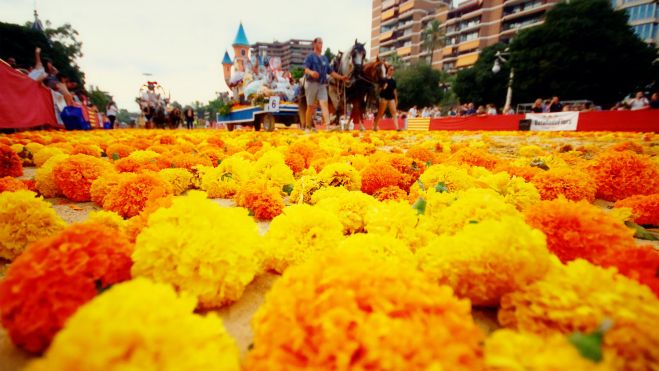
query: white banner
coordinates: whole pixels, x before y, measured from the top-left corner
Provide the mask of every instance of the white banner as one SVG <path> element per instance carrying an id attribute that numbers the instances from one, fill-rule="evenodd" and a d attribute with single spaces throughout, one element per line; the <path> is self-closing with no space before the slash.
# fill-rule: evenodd
<path id="1" fill-rule="evenodd" d="M 266 113 L 267 112 L 279 112 L 280 108 L 280 97 L 278 96 L 271 96 L 267 105 L 265 108 Z"/>
<path id="2" fill-rule="evenodd" d="M 569 112 L 545 113 L 540 114 L 530 113 L 526 113 L 526 119 L 531 121 L 530 131 L 576 131 L 579 117 L 579 112 Z"/>

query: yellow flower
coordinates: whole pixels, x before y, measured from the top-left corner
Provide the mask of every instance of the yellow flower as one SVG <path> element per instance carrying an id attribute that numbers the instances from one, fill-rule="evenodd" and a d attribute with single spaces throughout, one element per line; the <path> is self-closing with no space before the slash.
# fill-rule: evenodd
<path id="1" fill-rule="evenodd" d="M 251 162 L 237 155 L 233 155 L 225 159 L 215 168 L 205 168 L 202 170 L 201 183 L 201 189 L 207 192 L 210 198 L 230 198 L 237 192 L 242 183 L 250 178 L 251 170 L 253 166 Z"/>
<path id="2" fill-rule="evenodd" d="M 485 306 L 497 306 L 503 295 L 518 290 L 543 277 L 550 267 L 550 254 L 546 245 L 545 236 L 539 231 L 528 226 L 521 217 L 504 216 L 499 220 L 485 220 L 476 224 L 469 224 L 452 236 L 442 235 L 432 240 L 428 246 L 417 251 L 420 268 L 440 284 L 450 285 L 459 297 L 470 299 L 474 305 Z"/>
<path id="3" fill-rule="evenodd" d="M 526 146 L 521 146 L 519 149 L 519 155 L 523 157 L 533 157 L 542 156 L 546 154 L 546 152 L 542 149 L 536 145 L 524 145 Z"/>
<path id="4" fill-rule="evenodd" d="M 55 183 L 54 175 L 53 171 L 55 166 L 69 157 L 69 155 L 63 154 L 57 154 L 52 156 L 42 164 L 42 167 L 36 170 L 35 175 L 36 188 L 43 197 L 50 198 L 62 196 L 62 192 Z"/>
<path id="5" fill-rule="evenodd" d="M 12 260 L 21 254 L 29 244 L 38 240 L 52 235 L 64 228 L 66 224 L 55 212 L 51 205 L 33 192 L 25 190 L 20 190 L 13 192 L 6 192 L 0 193 L 0 257 L 8 260 Z"/>
<path id="6" fill-rule="evenodd" d="M 413 251 L 427 244 L 431 236 L 429 232 L 417 228 L 420 219 L 418 212 L 411 207 L 408 203 L 404 202 L 389 201 L 380 203 L 370 208 L 365 215 L 365 229 L 370 234 L 378 234 L 390 236 L 404 242 Z"/>
<path id="7" fill-rule="evenodd" d="M 337 194 L 333 197 L 325 197 L 316 203 L 316 207 L 326 210 L 334 214 L 343 225 L 343 234 L 349 234 L 363 232 L 365 227 L 365 215 L 371 207 L 379 203 L 374 198 L 359 191 L 344 191 Z"/>
<path id="8" fill-rule="evenodd" d="M 168 169 L 159 170 L 158 174 L 161 178 L 167 181 L 172 187 L 174 195 L 179 195 L 191 188 L 192 184 L 192 180 L 193 176 L 191 172 L 186 169 L 182 168 L 168 168 Z"/>
<path id="9" fill-rule="evenodd" d="M 414 200 L 426 192 L 420 187 L 422 186 L 427 190 L 435 187 L 439 185 L 445 187 L 448 192 L 454 192 L 458 190 L 462 190 L 477 187 L 475 178 L 470 175 L 466 169 L 454 166 L 438 164 L 428 167 L 424 173 L 420 176 L 419 181 L 412 185 L 410 189 L 410 198 Z"/>
<path id="10" fill-rule="evenodd" d="M 555 334 L 544 337 L 531 333 L 520 333 L 505 329 L 495 331 L 486 339 L 485 348 L 485 363 L 488 371 L 496 371 L 531 370 L 556 371 L 570 370 L 575 371 L 597 371 L 614 370 L 606 354 L 603 362 L 597 363 L 583 357 L 578 351 L 576 347 L 569 342 L 566 336 Z"/>
<path id="11" fill-rule="evenodd" d="M 399 263 L 416 265 L 416 257 L 406 243 L 389 235 L 385 235 L 369 233 L 358 233 L 349 236 L 340 243 L 338 247 L 339 251 L 342 249 L 357 250 L 365 250 L 370 252 L 377 256 Z"/>
<path id="12" fill-rule="evenodd" d="M 523 178 L 514 176 L 512 177 L 505 172 L 501 172 L 494 174 L 488 172 L 488 174 L 477 179 L 484 183 L 489 188 L 495 191 L 504 197 L 504 201 L 514 206 L 520 211 L 524 210 L 540 201 L 540 195 L 533 183 L 526 182 Z"/>
<path id="13" fill-rule="evenodd" d="M 253 170 L 249 177 L 257 177 L 262 179 L 266 179 L 270 182 L 274 184 L 280 189 L 285 185 L 291 184 L 292 185 L 295 181 L 292 170 L 286 165 L 284 155 L 276 150 L 271 149 L 264 153 L 256 162 L 253 167 Z"/>
<path id="14" fill-rule="evenodd" d="M 264 241 L 265 268 L 282 273 L 288 266 L 301 263 L 319 251 L 326 251 L 334 248 L 343 238 L 343 227 L 334 214 L 319 208 L 303 204 L 288 206 L 282 214 L 273 219 Z"/>
<path id="15" fill-rule="evenodd" d="M 613 326 L 604 336 L 604 350 L 616 355 L 623 362 L 625 370 L 650 370 L 659 369 L 659 338 L 656 333 L 659 328 L 659 300 L 649 288 L 619 274 L 612 268 L 607 269 L 595 266 L 585 260 L 577 259 L 565 265 L 556 262 L 545 278 L 507 295 L 502 298 L 499 313 L 499 321 L 503 326 L 541 334 L 561 333 L 568 334 L 577 331 L 588 334 L 598 328 L 603 320 L 608 319 L 613 322 Z"/>
<path id="16" fill-rule="evenodd" d="M 66 153 L 62 149 L 54 147 L 45 147 L 34 153 L 33 159 L 36 167 L 41 167 L 45 164 L 47 160 L 56 155 L 62 155 Z"/>
<path id="17" fill-rule="evenodd" d="M 295 182 L 292 193 L 290 195 L 290 202 L 299 204 L 306 203 L 312 203 L 312 195 L 317 191 L 323 187 L 321 180 L 318 176 L 314 174 L 315 175 L 303 175 Z"/>
<path id="18" fill-rule="evenodd" d="M 258 269 L 256 251 L 260 238 L 256 223 L 247 214 L 247 210 L 240 208 L 224 208 L 206 198 L 205 192 L 190 191 L 187 196 L 175 198 L 171 207 L 160 209 L 150 215 L 147 226 L 138 236 L 132 257 L 134 262 L 132 269 L 133 276 L 142 276 L 173 285 L 178 291 L 186 291 L 196 296 L 201 307 L 216 307 L 238 300 L 242 294 L 246 285 L 251 282 Z"/>
<path id="19" fill-rule="evenodd" d="M 362 186 L 361 177 L 358 171 L 352 166 L 346 163 L 333 163 L 327 165 L 320 171 L 318 175 L 323 185 L 333 187 L 342 186 L 351 191 L 359 191 Z"/>
<path id="20" fill-rule="evenodd" d="M 111 211 L 101 210 L 99 211 L 91 212 L 88 216 L 84 223 L 95 224 L 99 224 L 111 227 L 122 233 L 125 233 L 127 223 L 121 216 L 114 212 Z"/>
<path id="21" fill-rule="evenodd" d="M 65 326 L 55 337 L 44 357 L 29 364 L 26 371 L 127 370 L 240 370 L 238 350 L 234 340 L 227 333 L 220 318 L 213 313 L 204 316 L 194 313 L 196 303 L 193 297 L 183 295 L 178 296 L 169 285 L 157 283 L 141 278 L 137 278 L 114 286 L 96 298 L 82 306 L 68 320 Z"/>
<path id="22" fill-rule="evenodd" d="M 412 266 L 378 256 L 362 248 L 353 247 L 320 254 L 303 264 L 289 269 L 275 283 L 253 319 L 254 337 L 254 349 L 249 353 L 244 369 L 256 371 L 304 370 L 423 370 L 427 369 L 462 370 L 483 370 L 480 345 L 484 337 L 471 319 L 469 302 L 457 299 L 448 287 L 440 287 L 430 282 Z"/>

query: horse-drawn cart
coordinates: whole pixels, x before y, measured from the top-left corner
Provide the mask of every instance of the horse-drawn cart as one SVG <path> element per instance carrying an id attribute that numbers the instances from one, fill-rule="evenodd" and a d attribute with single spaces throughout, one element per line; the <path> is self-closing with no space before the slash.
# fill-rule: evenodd
<path id="1" fill-rule="evenodd" d="M 273 131 L 275 127 L 275 123 L 281 123 L 288 127 L 293 124 L 300 122 L 298 111 L 298 104 L 291 102 L 279 102 L 272 99 L 263 106 L 233 106 L 230 113 L 225 115 L 217 114 L 217 123 L 226 125 L 228 131 L 233 131 L 236 125 L 253 125 L 256 131 L 260 130 L 262 126 L 265 131 Z"/>

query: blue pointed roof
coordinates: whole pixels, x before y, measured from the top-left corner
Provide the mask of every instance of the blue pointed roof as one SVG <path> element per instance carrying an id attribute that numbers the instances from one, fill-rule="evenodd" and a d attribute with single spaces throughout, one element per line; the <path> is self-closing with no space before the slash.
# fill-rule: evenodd
<path id="1" fill-rule="evenodd" d="M 235 46 L 250 46 L 249 42 L 248 42 L 243 26 L 241 21 L 239 28 L 233 43 L 232 45 Z"/>
<path id="2" fill-rule="evenodd" d="M 223 66 L 225 64 L 229 64 L 229 65 L 233 64 L 233 63 L 227 51 L 226 50 L 222 61 Z"/>

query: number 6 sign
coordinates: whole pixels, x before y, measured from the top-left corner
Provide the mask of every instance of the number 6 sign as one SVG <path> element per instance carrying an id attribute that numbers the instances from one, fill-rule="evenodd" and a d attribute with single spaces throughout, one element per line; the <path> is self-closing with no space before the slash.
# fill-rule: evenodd
<path id="1" fill-rule="evenodd" d="M 273 96 L 269 98 L 269 101 L 265 111 L 268 112 L 279 112 L 280 108 L 280 97 L 278 96 Z"/>

